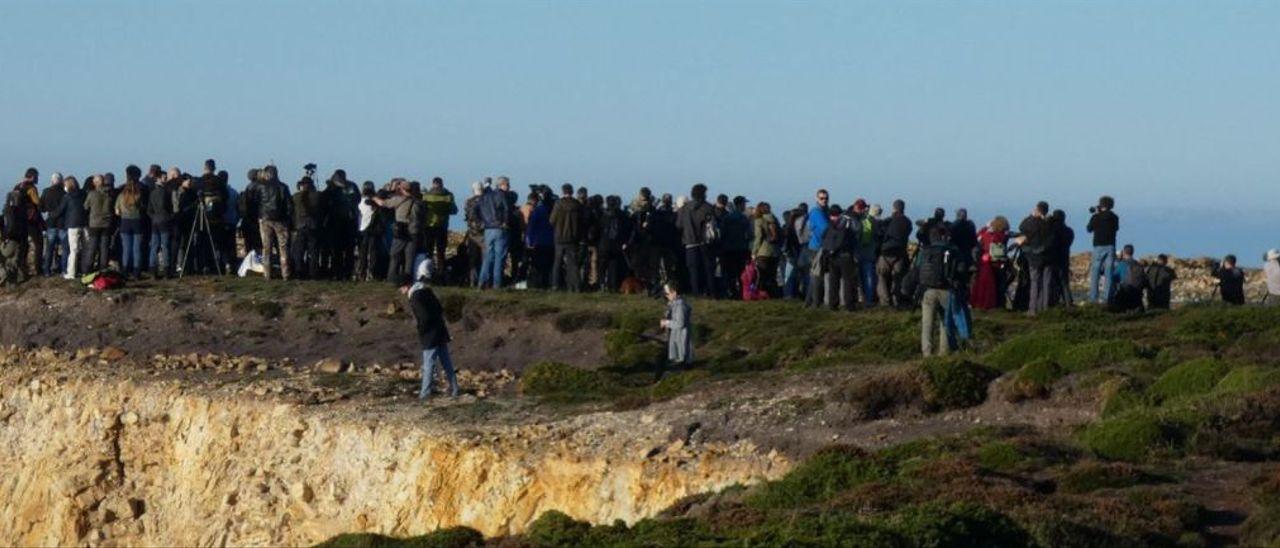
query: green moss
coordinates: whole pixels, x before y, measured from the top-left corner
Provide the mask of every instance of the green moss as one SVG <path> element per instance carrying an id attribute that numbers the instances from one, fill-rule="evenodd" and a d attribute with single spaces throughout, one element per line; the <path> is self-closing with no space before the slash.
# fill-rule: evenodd
<path id="1" fill-rule="evenodd" d="M 1262 501 L 1255 505 L 1249 516 L 1242 526 L 1239 540 L 1243 546 L 1273 547 L 1280 546 L 1280 500 Z"/>
<path id="2" fill-rule="evenodd" d="M 465 548 L 482 546 L 485 538 L 478 531 L 463 526 L 439 530 L 425 535 L 403 538 L 398 538 L 368 533 L 338 535 L 316 546 L 320 548 Z"/>
<path id="3" fill-rule="evenodd" d="M 1127 548 L 1136 544 L 1133 539 L 1127 539 L 1095 526 L 1083 524 L 1057 515 L 1038 516 L 1028 524 L 1029 532 L 1033 538 L 1036 546 L 1059 548 Z"/>
<path id="4" fill-rule="evenodd" d="M 553 324 L 560 333 L 571 333 L 586 329 L 608 329 L 613 323 L 613 316 L 605 311 L 585 309 L 562 312 L 555 316 Z"/>
<path id="5" fill-rule="evenodd" d="M 1280 369 L 1268 367 L 1254 366 L 1240 366 L 1232 369 L 1220 379 L 1213 389 L 1214 394 L 1238 394 L 1259 391 L 1275 385 L 1280 385 Z"/>
<path id="6" fill-rule="evenodd" d="M 1030 545 L 1031 540 L 1026 531 L 1010 518 L 985 506 L 969 503 L 944 504 L 940 503 L 929 503 L 906 508 L 891 519 L 892 528 L 912 547 L 958 547 L 962 546 L 1003 547 L 1024 547 Z"/>
<path id="7" fill-rule="evenodd" d="M 662 401 L 674 398 L 684 393 L 693 385 L 709 377 L 710 373 L 704 370 L 695 370 L 668 375 L 652 386 L 650 390 L 650 397 L 652 401 Z"/>
<path id="8" fill-rule="evenodd" d="M 1007 471 L 1015 469 L 1028 460 L 1026 456 L 1014 444 L 1004 441 L 996 441 L 982 446 L 977 453 L 977 458 L 980 465 L 987 469 L 995 471 Z"/>
<path id="9" fill-rule="evenodd" d="M 1140 349 L 1131 341 L 1119 339 L 1084 342 L 1070 347 L 1058 358 L 1060 365 L 1069 372 L 1076 372 L 1117 364 L 1140 355 Z"/>
<path id="10" fill-rule="evenodd" d="M 653 341 L 647 340 L 632 332 L 619 329 L 614 329 L 605 334 L 604 338 L 606 354 L 614 366 L 624 368 L 656 368 L 666 357 L 665 347 Z"/>
<path id="11" fill-rule="evenodd" d="M 1203 358 L 1182 363 L 1170 369 L 1160 376 L 1147 390 L 1148 396 L 1155 402 L 1162 402 L 1211 392 L 1222 377 L 1226 375 L 1229 369 L 1225 363 L 1211 358 Z"/>
<path id="12" fill-rule="evenodd" d="M 618 386 L 604 373 L 577 368 L 560 362 L 540 362 L 525 370 L 520 380 L 520 392 L 526 395 L 539 397 L 545 400 L 563 403 L 570 403 L 603 399 L 618 393 Z"/>
<path id="13" fill-rule="evenodd" d="M 986 400 L 988 384 L 997 376 L 997 372 L 987 367 L 962 358 L 931 358 L 921 363 L 920 368 L 925 378 L 924 398 L 928 405 L 936 409 L 950 409 L 970 407 L 980 404 Z"/>
<path id="14" fill-rule="evenodd" d="M 856 448 L 845 446 L 836 446 L 820 450 L 781 479 L 761 485 L 747 498 L 750 505 L 759 508 L 795 508 L 823 502 L 838 493 L 852 488 L 863 483 L 890 477 L 890 470 L 881 463 Z"/>
<path id="15" fill-rule="evenodd" d="M 1129 410 L 1146 405 L 1147 401 L 1143 388 L 1140 383 L 1131 377 L 1123 376 L 1116 376 L 1103 383 L 1100 388 L 1102 404 L 1101 413 L 1102 417 L 1107 418 L 1112 417 Z"/>
<path id="16" fill-rule="evenodd" d="M 1089 425 L 1081 434 L 1081 442 L 1094 454 L 1105 459 L 1135 462 L 1143 461 L 1153 454 L 1179 448 L 1186 436 L 1184 425 L 1177 421 L 1168 419 L 1148 410 L 1138 409 Z"/>
<path id="17" fill-rule="evenodd" d="M 1063 354 L 1070 348 L 1070 344 L 1066 341 L 1060 332 L 1047 331 L 1036 331 L 1015 336 L 1003 342 L 985 358 L 985 362 L 995 368 L 1006 371 L 1014 370 L 1032 361 L 1040 359 L 1055 359 Z"/>
<path id="18" fill-rule="evenodd" d="M 1199 306 L 1182 309 L 1170 334 L 1176 341 L 1207 345 L 1213 348 L 1222 348 L 1234 343 L 1247 335 L 1271 330 L 1280 324 L 1280 308 L 1264 308 L 1213 306 Z"/>
<path id="19" fill-rule="evenodd" d="M 1013 376 L 1004 383 L 1003 392 L 1006 399 L 1013 402 L 1021 401 L 1027 399 L 1041 398 L 1047 396 L 1053 383 L 1060 379 L 1064 374 L 1063 369 L 1053 360 L 1046 358 L 1040 358 L 1023 365 Z"/>
<path id="20" fill-rule="evenodd" d="M 546 547 L 562 547 L 583 546 L 592 528 L 587 522 L 578 521 L 559 511 L 552 510 L 542 514 L 530 525 L 525 534 L 526 539 L 535 546 Z"/>

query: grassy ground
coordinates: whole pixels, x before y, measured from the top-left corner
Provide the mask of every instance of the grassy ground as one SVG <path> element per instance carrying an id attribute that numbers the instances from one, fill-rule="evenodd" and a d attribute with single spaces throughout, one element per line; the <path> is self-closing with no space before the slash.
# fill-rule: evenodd
<path id="1" fill-rule="evenodd" d="M 592 370 L 545 362 L 527 370 L 521 381 L 522 395 L 556 404 L 630 407 L 676 396 L 722 378 L 861 364 L 898 364 L 834 392 L 864 407 L 866 418 L 890 415 L 906 404 L 922 404 L 926 412 L 980 404 L 989 397 L 1021 402 L 1051 396 L 1065 384 L 1096 391 L 1101 419 L 1074 432 L 979 428 L 961 436 L 921 440 L 872 453 L 839 445 L 819 452 L 778 482 L 693 497 L 641 523 L 593 526 L 554 512 L 542 516 L 524 536 L 486 541 L 506 545 L 560 546 L 799 545 L 937 546 L 1194 546 L 1235 542 L 1273 546 L 1280 541 L 1280 468 L 1270 464 L 1280 459 L 1280 309 L 1191 307 L 1161 314 L 1112 315 L 1096 309 L 1057 310 L 1036 319 L 999 312 L 977 316 L 977 340 L 961 355 L 945 360 L 918 360 L 918 313 L 879 311 L 850 314 L 807 310 L 787 302 L 739 303 L 697 301 L 694 305 L 698 362 L 692 371 L 655 380 L 652 366 L 663 347 L 653 339 L 662 304 L 639 297 L 529 293 L 488 293 L 447 289 L 440 291 L 450 317 L 493 311 L 544 319 L 566 333 L 586 328 L 608 329 L 605 342 L 610 362 Z M 1235 470 L 1234 466 L 1260 477 L 1239 480 L 1251 487 L 1237 494 L 1249 516 L 1216 516 L 1195 496 L 1197 478 L 1208 470 Z M 460 546 L 483 542 L 474 532 L 454 529 L 408 540 L 353 534 L 330 540 L 333 546 Z M 1001 375 L 1000 390 L 988 390 L 989 382 Z"/>

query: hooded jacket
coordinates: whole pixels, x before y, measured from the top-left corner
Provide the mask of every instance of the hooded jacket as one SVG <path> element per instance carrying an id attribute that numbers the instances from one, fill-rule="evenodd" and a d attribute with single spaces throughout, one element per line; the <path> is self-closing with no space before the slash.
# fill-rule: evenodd
<path id="1" fill-rule="evenodd" d="M 113 213 L 113 199 L 106 189 L 96 189 L 89 192 L 86 200 L 85 207 L 88 212 L 89 223 L 88 224 L 89 228 L 98 229 L 104 229 L 112 227 Z"/>
<path id="2" fill-rule="evenodd" d="M 708 223 L 714 221 L 714 208 L 704 200 L 691 200 L 682 207 L 677 214 L 676 223 L 681 235 L 681 242 L 687 247 L 695 247 L 706 244 L 706 228 Z"/>
<path id="3" fill-rule="evenodd" d="M 59 207 L 64 227 L 68 229 L 82 229 L 86 227 L 88 222 L 87 212 L 85 208 L 85 204 L 87 196 L 83 189 L 76 189 L 69 192 L 65 192 Z"/>
<path id="4" fill-rule="evenodd" d="M 65 191 L 62 185 L 52 185 L 44 190 L 40 199 L 40 210 L 44 213 L 48 228 L 57 229 L 66 229 L 64 221 L 63 212 L 60 207 L 62 201 L 65 195 Z"/>
<path id="5" fill-rule="evenodd" d="M 772 213 L 768 213 L 756 218 L 753 223 L 753 236 L 752 257 L 764 257 L 775 258 L 779 257 L 781 251 L 777 243 L 769 241 L 769 226 L 772 225 L 776 234 L 781 239 L 783 230 L 778 224 L 776 217 Z"/>
<path id="6" fill-rule="evenodd" d="M 550 222 L 554 228 L 555 236 L 555 244 L 560 245 L 577 244 L 582 240 L 583 234 L 582 225 L 583 217 L 581 203 L 574 197 L 561 197 L 556 203 L 550 214 Z"/>
<path id="7" fill-rule="evenodd" d="M 446 227 L 450 216 L 456 214 L 458 210 L 452 193 L 443 188 L 439 190 L 429 189 L 423 194 L 423 201 L 426 207 L 426 227 L 431 228 Z"/>

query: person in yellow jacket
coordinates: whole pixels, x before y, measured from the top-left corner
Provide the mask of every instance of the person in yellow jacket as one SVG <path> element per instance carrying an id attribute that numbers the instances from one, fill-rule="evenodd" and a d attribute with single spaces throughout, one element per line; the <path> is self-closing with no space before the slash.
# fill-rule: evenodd
<path id="1" fill-rule="evenodd" d="M 424 244 L 426 253 L 439 265 L 445 264 L 445 254 L 448 240 L 449 218 L 458 212 L 453 194 L 446 189 L 442 178 L 435 177 L 427 191 L 423 193 L 422 197 L 426 210 L 426 224 L 424 234 Z"/>

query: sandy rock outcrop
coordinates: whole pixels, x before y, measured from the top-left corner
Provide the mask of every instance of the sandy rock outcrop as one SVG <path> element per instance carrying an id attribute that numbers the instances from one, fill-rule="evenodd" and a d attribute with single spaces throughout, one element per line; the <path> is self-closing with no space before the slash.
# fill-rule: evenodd
<path id="1" fill-rule="evenodd" d="M 633 521 L 654 514 L 686 495 L 780 476 L 791 464 L 777 454 L 763 455 L 751 443 L 689 445 L 669 439 L 669 428 L 625 413 L 597 413 L 531 424 L 448 424 L 419 407 L 394 415 L 298 404 L 204 390 L 178 380 L 146 381 L 108 373 L 84 374 L 83 364 L 30 367 L 0 359 L 0 404 L 0 537 L 8 545 L 296 545 L 317 542 L 338 533 L 364 531 L 396 535 L 420 534 L 443 526 L 468 525 L 490 536 L 519 532 L 544 511 L 555 509 L 591 522 Z M 47 352 L 41 360 L 72 359 Z M 37 359 L 32 352 L 18 361 Z"/>

